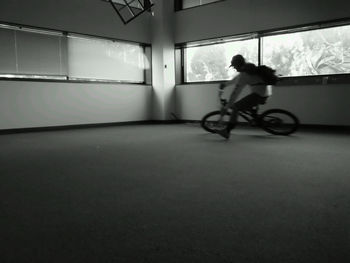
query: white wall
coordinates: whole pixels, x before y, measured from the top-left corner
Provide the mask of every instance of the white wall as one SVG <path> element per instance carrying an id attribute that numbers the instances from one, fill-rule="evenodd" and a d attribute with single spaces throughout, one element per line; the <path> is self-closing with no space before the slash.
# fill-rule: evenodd
<path id="1" fill-rule="evenodd" d="M 176 13 L 176 21 L 175 26 L 176 30 L 175 39 L 177 43 L 238 34 L 243 33 L 274 29 L 304 24 L 350 17 L 350 1 L 344 0 L 321 1 L 317 0 L 296 0 L 292 1 L 282 0 L 228 0 L 213 4 L 181 11 Z M 350 110 L 348 100 L 350 96 L 350 85 L 311 85 L 309 86 L 283 86 L 275 88 L 275 93 L 268 104 L 268 108 L 277 107 L 288 109 L 295 113 L 301 120 L 305 124 L 336 125 L 350 125 Z M 190 120 L 198 120 L 207 112 L 218 108 L 217 99 L 217 89 L 215 84 L 194 85 L 181 85 L 176 87 L 176 113 L 179 118 Z"/>
<path id="2" fill-rule="evenodd" d="M 273 95 L 269 100 L 267 104 L 261 107 L 261 110 L 273 108 L 282 108 L 290 111 L 298 116 L 302 124 L 329 125 L 339 125 L 350 126 L 350 109 L 348 101 L 350 97 L 350 90 L 348 85 L 323 85 L 321 86 L 278 86 L 274 88 Z M 193 85 L 180 85 L 176 87 L 176 100 L 177 104 L 176 111 L 177 117 L 184 120 L 199 120 L 207 113 L 214 110 L 218 110 L 220 106 L 218 99 L 218 84 L 195 84 Z M 230 92 L 228 89 L 225 93 L 225 98 L 229 97 Z"/>
<path id="3" fill-rule="evenodd" d="M 185 10 L 176 13 L 176 17 L 175 26 L 176 30 L 175 39 L 176 43 L 219 37 L 251 32 L 255 32 L 260 30 L 273 29 L 303 24 L 342 18 L 349 17 L 350 1 L 348 0 L 283 0 L 227 0 L 204 6 Z"/>
<path id="4" fill-rule="evenodd" d="M 99 0 L 32 0 L 28 1 L 20 0 L 1 0 L 0 17 L 0 22 L 9 22 L 33 26 L 87 34 L 96 35 L 146 43 L 150 43 L 150 16 L 142 15 L 126 25 L 124 25 L 109 3 Z"/>
<path id="5" fill-rule="evenodd" d="M 139 85 L 103 84 L 48 82 L 20 81 L 0 81 L 0 129 L 6 129 L 68 125 L 150 120 L 151 119 L 150 110 L 152 106 L 152 87 Z M 150 15 L 141 15 L 128 24 L 124 25 L 109 3 L 98 0 L 32 0 L 28 1 L 16 0 L 1 0 L 0 17 L 0 22 L 20 24 L 72 32 L 102 36 L 125 40 L 147 43 L 151 43 Z"/>
<path id="6" fill-rule="evenodd" d="M 150 120 L 150 115 L 152 92 L 152 87 L 139 85 L 105 84 L 69 83 L 47 82 L 9 81 L 0 81 L 0 129 L 7 129 L 72 125 L 81 124 L 91 124 Z"/>
<path id="7" fill-rule="evenodd" d="M 172 30 L 171 25 L 174 18 L 163 14 L 162 18 L 166 28 L 152 30 L 152 17 L 146 14 L 139 17 L 125 26 L 108 3 L 98 0 L 33 0 L 29 1 L 13 0 L 1 0 L 0 21 L 109 37 L 147 43 L 160 41 L 162 32 L 167 34 L 164 45 L 159 47 L 161 51 L 154 59 L 159 60 L 154 66 L 155 72 L 162 73 L 158 91 L 152 94 L 160 97 L 161 113 L 155 119 L 167 119 L 172 106 L 173 80 L 166 77 L 173 70 L 174 64 L 166 46 L 170 47 L 172 42 L 176 43 L 288 26 L 340 18 L 349 16 L 349 0 L 322 1 L 318 0 L 229 0 L 214 4 L 175 13 L 175 20 Z M 53 126 L 62 125 L 144 120 L 155 118 L 149 112 L 155 104 L 151 102 L 152 88 L 148 86 L 99 84 L 10 81 L 0 81 L 0 129 Z M 346 85 L 327 85 L 323 86 L 293 86 L 280 87 L 269 106 L 281 105 L 285 108 L 289 108 L 299 116 L 304 123 L 350 125 L 349 111 L 346 105 L 349 92 Z M 215 108 L 216 90 L 210 85 L 176 86 L 176 113 L 184 119 L 200 119 L 203 114 Z M 158 12 L 169 11 L 165 7 L 173 7 L 173 1 L 164 1 L 162 9 L 157 9 Z M 167 64 L 168 71 L 163 67 Z M 173 29 L 175 34 L 171 35 Z"/>
<path id="8" fill-rule="evenodd" d="M 154 17 L 152 17 L 152 60 L 153 64 L 152 73 L 153 91 L 154 89 L 153 98 L 153 119 L 158 120 L 168 120 L 173 112 L 175 103 L 174 100 L 175 78 L 174 35 L 174 21 L 173 0 L 167 0 L 166 2 L 162 0 L 155 0 Z"/>

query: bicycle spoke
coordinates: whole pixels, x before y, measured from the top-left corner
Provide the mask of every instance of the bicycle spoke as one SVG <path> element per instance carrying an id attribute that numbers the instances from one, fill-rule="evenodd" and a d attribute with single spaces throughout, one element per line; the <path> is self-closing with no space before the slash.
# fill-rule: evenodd
<path id="1" fill-rule="evenodd" d="M 206 118 L 205 119 L 202 124 L 203 125 L 209 130 L 212 132 L 216 132 L 214 131 L 225 129 L 227 126 L 230 116 L 228 115 L 221 116 L 220 114 L 213 114 L 215 115 L 211 115 Z"/>
<path id="2" fill-rule="evenodd" d="M 272 111 L 267 114 L 263 114 L 261 121 L 262 126 L 268 131 L 272 133 L 277 134 L 285 135 L 294 132 L 297 126 L 296 120 L 294 116 L 289 113 L 287 113 L 284 111 L 278 110 L 280 111 Z"/>

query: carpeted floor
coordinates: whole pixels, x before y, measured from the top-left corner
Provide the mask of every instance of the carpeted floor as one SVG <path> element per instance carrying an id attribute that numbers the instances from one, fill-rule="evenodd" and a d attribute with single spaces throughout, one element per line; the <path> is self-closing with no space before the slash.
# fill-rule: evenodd
<path id="1" fill-rule="evenodd" d="M 350 262 L 350 143 L 349 134 L 331 132 L 301 131 L 293 136 L 283 137 L 268 135 L 264 131 L 242 128 L 235 130 L 229 141 L 207 133 L 194 124 L 140 125 L 4 135 L 0 135 L 0 238 L 2 245 L 0 251 L 0 262 L 36 262 L 75 262 L 119 262 L 190 263 L 222 262 L 317 263 Z"/>

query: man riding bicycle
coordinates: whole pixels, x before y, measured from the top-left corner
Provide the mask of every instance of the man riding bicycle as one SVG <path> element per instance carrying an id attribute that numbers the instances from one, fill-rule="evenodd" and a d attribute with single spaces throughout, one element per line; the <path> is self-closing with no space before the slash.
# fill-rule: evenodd
<path id="1" fill-rule="evenodd" d="M 232 111 L 228 125 L 225 129 L 217 131 L 218 134 L 227 139 L 229 139 L 231 130 L 236 126 L 239 111 L 251 110 L 254 107 L 260 104 L 265 104 L 267 100 L 272 94 L 272 85 L 276 84 L 278 78 L 275 74 L 276 71 L 266 66 L 257 66 L 252 63 L 247 63 L 242 55 L 236 55 L 232 58 L 230 67 L 234 67 L 239 74 L 231 80 L 221 84 L 220 85 L 221 90 L 227 86 L 234 85 L 234 89 L 227 104 L 221 109 L 221 118 L 226 114 L 229 109 L 232 109 Z M 238 101 L 236 101 L 239 95 L 244 88 L 250 88 L 251 93 Z"/>

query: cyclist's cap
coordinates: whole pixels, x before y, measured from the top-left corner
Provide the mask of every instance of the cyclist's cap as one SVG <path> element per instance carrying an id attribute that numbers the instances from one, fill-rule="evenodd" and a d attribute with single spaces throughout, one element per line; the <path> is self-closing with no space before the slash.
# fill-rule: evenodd
<path id="1" fill-rule="evenodd" d="M 232 57 L 230 68 L 231 67 L 238 67 L 238 68 L 244 65 L 245 64 L 245 60 L 243 56 L 239 54 Z"/>

